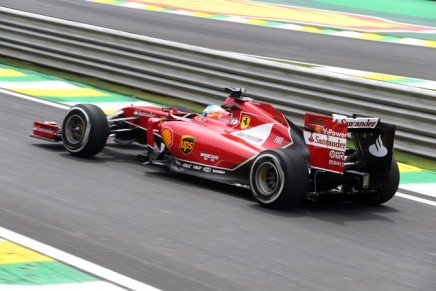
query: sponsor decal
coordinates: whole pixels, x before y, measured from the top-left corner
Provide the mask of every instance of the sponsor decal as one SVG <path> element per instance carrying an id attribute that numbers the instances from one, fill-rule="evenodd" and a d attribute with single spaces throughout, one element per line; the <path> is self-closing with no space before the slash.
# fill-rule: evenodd
<path id="1" fill-rule="evenodd" d="M 269 124 L 265 124 L 241 131 L 235 131 L 230 134 L 233 135 L 253 144 L 260 146 L 266 141 L 269 136 L 270 136 L 273 125 L 273 123 L 267 123 Z"/>
<path id="2" fill-rule="evenodd" d="M 183 135 L 180 142 L 180 151 L 186 155 L 190 154 L 193 150 L 194 149 L 195 139 L 193 136 L 187 135 Z"/>
<path id="3" fill-rule="evenodd" d="M 379 122 L 379 118 L 349 118 L 345 116 L 341 116 L 335 115 L 333 117 L 333 122 L 337 122 L 342 124 L 346 124 L 348 128 L 375 128 Z"/>
<path id="4" fill-rule="evenodd" d="M 259 143 L 263 140 L 262 139 L 255 136 L 253 136 L 243 132 L 239 132 L 236 134 L 235 135 L 247 141 L 249 141 L 255 143 Z"/>
<path id="5" fill-rule="evenodd" d="M 208 161 L 207 160 L 213 161 L 212 162 L 216 160 L 219 160 L 220 158 L 219 156 L 206 153 L 201 152 L 203 153 L 200 154 L 200 158 L 201 156 L 204 160 Z"/>
<path id="6" fill-rule="evenodd" d="M 274 143 L 281 145 L 284 139 L 284 138 L 280 136 L 276 136 L 274 140 Z"/>
<path id="7" fill-rule="evenodd" d="M 375 143 L 375 144 L 370 145 L 369 150 L 369 151 L 373 156 L 378 157 L 383 157 L 387 155 L 388 154 L 388 150 L 387 149 L 383 144 L 382 139 L 380 134 Z"/>
<path id="8" fill-rule="evenodd" d="M 207 167 L 203 167 L 203 171 L 207 173 L 212 173 L 224 175 L 227 173 L 224 170 L 218 169 Z"/>
<path id="9" fill-rule="evenodd" d="M 206 118 L 201 116 L 197 116 L 196 118 L 195 116 L 195 120 L 201 122 L 205 122 L 208 120 Z"/>
<path id="10" fill-rule="evenodd" d="M 333 118 L 326 116 L 315 114 L 306 114 L 305 121 L 305 125 L 313 130 L 304 131 L 304 138 L 310 153 L 311 159 L 311 167 L 321 169 L 338 173 L 343 173 L 344 167 L 346 145 L 348 128 L 346 123 L 341 123 L 333 121 Z"/>
<path id="11" fill-rule="evenodd" d="M 153 118 L 157 116 L 153 114 L 148 112 L 144 112 L 139 110 L 135 110 L 134 114 L 138 116 L 146 117 L 149 118 Z"/>
<path id="12" fill-rule="evenodd" d="M 186 163 L 182 163 L 182 167 L 189 169 L 192 167 L 192 164 Z"/>
<path id="13" fill-rule="evenodd" d="M 173 135 L 172 130 L 168 128 L 164 128 L 161 133 L 162 138 L 164 143 L 168 149 L 170 148 L 173 142 Z"/>
<path id="14" fill-rule="evenodd" d="M 223 170 L 219 169 L 212 169 L 212 173 L 220 174 L 224 174 L 223 175 L 227 173 Z"/>
<path id="15" fill-rule="evenodd" d="M 250 116 L 246 115 L 243 115 L 241 119 L 241 129 L 245 129 L 246 128 L 249 126 L 251 120 Z"/>
<path id="16" fill-rule="evenodd" d="M 329 153 L 330 158 L 340 160 L 345 160 L 345 152 L 341 151 L 339 151 L 331 150 Z"/>
<path id="17" fill-rule="evenodd" d="M 51 135 L 55 135 L 57 132 L 53 130 L 47 128 L 39 127 L 41 126 L 36 126 L 32 129 L 35 131 L 51 134 Z"/>
<path id="18" fill-rule="evenodd" d="M 346 148 L 346 138 L 340 138 L 333 136 L 305 131 L 304 134 L 306 144 L 318 147 L 336 150 L 340 150 L 344 151 Z"/>
<path id="19" fill-rule="evenodd" d="M 330 166 L 343 167 L 344 167 L 344 162 L 335 160 L 329 160 L 329 162 L 328 162 Z"/>
<path id="20" fill-rule="evenodd" d="M 193 164 L 193 169 L 196 170 L 201 170 L 202 168 L 202 166 L 194 165 Z"/>
<path id="21" fill-rule="evenodd" d="M 231 126 L 232 124 L 233 126 L 238 124 L 239 122 L 240 121 L 236 118 L 233 118 L 230 122 Z"/>
<path id="22" fill-rule="evenodd" d="M 338 137 L 346 139 L 347 137 L 347 133 L 343 132 L 338 132 L 330 128 L 328 128 L 322 127 L 322 133 L 329 136 Z"/>

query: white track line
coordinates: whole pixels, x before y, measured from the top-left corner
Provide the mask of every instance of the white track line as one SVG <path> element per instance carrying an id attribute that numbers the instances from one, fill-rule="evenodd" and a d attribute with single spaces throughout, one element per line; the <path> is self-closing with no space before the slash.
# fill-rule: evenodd
<path id="1" fill-rule="evenodd" d="M 405 194 L 398 192 L 395 195 L 395 196 L 411 200 L 422 203 L 427 204 L 432 206 L 436 206 L 436 202 L 434 201 L 429 200 L 417 197 L 411 195 Z"/>
<path id="2" fill-rule="evenodd" d="M 0 237 L 41 253 L 72 266 L 106 280 L 132 290 L 145 291 L 158 291 L 160 290 L 115 272 L 62 251 L 19 234 L 4 228 L 0 227 Z"/>
<path id="3" fill-rule="evenodd" d="M 4 93 L 5 94 L 10 95 L 24 99 L 39 103 L 63 109 L 68 109 L 71 107 L 65 105 L 49 101 L 34 97 L 19 93 L 3 89 L 0 88 L 0 93 Z"/>
<path id="4" fill-rule="evenodd" d="M 399 191 L 403 190 L 410 191 L 424 195 L 434 198 L 436 198 L 436 190 L 435 192 L 436 187 L 436 183 L 424 183 L 420 184 L 406 184 L 400 185 L 400 187 Z"/>

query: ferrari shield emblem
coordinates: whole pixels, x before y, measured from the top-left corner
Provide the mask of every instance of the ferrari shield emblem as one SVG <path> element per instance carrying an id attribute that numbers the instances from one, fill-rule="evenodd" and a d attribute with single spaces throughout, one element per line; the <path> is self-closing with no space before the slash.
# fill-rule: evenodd
<path id="1" fill-rule="evenodd" d="M 241 129 L 244 129 L 248 127 L 250 123 L 251 118 L 249 117 L 251 116 L 243 115 L 241 121 Z"/>
<path id="2" fill-rule="evenodd" d="M 180 150 L 186 155 L 190 154 L 193 150 L 195 142 L 195 138 L 193 136 L 187 135 L 183 135 L 180 142 Z"/>

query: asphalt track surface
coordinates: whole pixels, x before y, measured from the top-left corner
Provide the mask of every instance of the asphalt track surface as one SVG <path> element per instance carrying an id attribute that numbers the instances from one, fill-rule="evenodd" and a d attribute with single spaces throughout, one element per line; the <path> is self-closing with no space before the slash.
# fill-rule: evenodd
<path id="1" fill-rule="evenodd" d="M 0 158 L 0 216 L 1 226 L 163 290 L 245 290 L 433 290 L 436 265 L 436 211 L 432 206 L 396 197 L 385 205 L 377 207 L 365 207 L 347 203 L 325 204 L 307 204 L 297 209 L 286 211 L 272 211 L 261 208 L 251 198 L 248 191 L 170 173 L 160 168 L 142 166 L 135 158 L 135 154 L 143 150 L 138 145 L 123 149 L 110 143 L 101 154 L 91 159 L 78 159 L 65 152 L 62 145 L 44 142 L 28 137 L 34 119 L 45 120 L 62 120 L 64 110 L 6 95 L 0 93 L 0 143 L 2 147 Z"/>
<path id="2" fill-rule="evenodd" d="M 429 48 L 352 39 L 301 32 L 291 31 L 219 21 L 155 12 L 138 10 L 76 0 L 22 0 L 18 1 L 0 0 L 0 6 L 12 8 L 75 21 L 149 36 L 184 43 L 221 50 L 250 54 L 339 67 L 425 79 L 436 80 L 434 69 L 436 65 L 436 49 Z"/>
<path id="3" fill-rule="evenodd" d="M 436 216 L 434 207 L 397 197 L 381 207 L 364 207 L 352 204 L 304 205 L 298 209 L 282 212 L 265 210 L 254 202 L 247 191 L 210 182 L 172 174 L 158 168 L 142 166 L 134 157 L 142 148 L 133 146 L 123 150 L 111 143 L 98 157 L 88 160 L 75 158 L 64 151 L 62 145 L 45 143 L 28 137 L 33 120 L 63 120 L 64 110 L 0 94 L 0 195 L 0 225 L 32 238 L 163 290 L 364 290 L 434 290 L 434 273 L 436 269 Z M 100 12 L 101 18 L 112 17 L 112 23 L 119 24 L 120 18 L 114 8 L 99 6 L 74 17 L 87 17 L 83 14 Z M 222 41 L 229 51 L 232 41 Z M 8 5 L 26 5 L 27 0 Z M 422 51 L 426 49 L 403 46 L 408 49 Z M 48 7 L 41 4 L 38 9 L 49 11 Z M 58 8 L 58 14 L 71 8 Z M 94 21 L 99 17 L 88 18 Z"/>

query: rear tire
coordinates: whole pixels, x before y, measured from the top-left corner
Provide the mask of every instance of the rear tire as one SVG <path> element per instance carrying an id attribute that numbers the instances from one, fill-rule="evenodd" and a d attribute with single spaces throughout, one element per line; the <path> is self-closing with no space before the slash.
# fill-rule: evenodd
<path id="1" fill-rule="evenodd" d="M 79 104 L 74 106 L 67 112 L 62 125 L 62 133 L 61 133 L 64 146 L 72 155 L 82 157 L 90 157 L 98 154 L 103 149 L 106 144 L 107 138 L 109 134 L 108 123 L 106 116 L 100 108 L 91 104 Z"/>
<path id="2" fill-rule="evenodd" d="M 296 152 L 288 150 L 275 149 L 271 150 L 267 150 L 259 154 L 252 166 L 250 172 L 250 183 L 251 191 L 254 197 L 261 206 L 272 209 L 281 209 L 294 207 L 300 204 L 306 196 L 309 182 L 309 175 L 307 165 L 304 159 Z"/>

